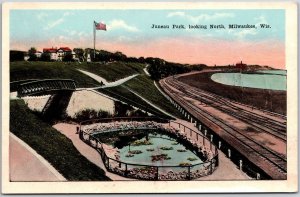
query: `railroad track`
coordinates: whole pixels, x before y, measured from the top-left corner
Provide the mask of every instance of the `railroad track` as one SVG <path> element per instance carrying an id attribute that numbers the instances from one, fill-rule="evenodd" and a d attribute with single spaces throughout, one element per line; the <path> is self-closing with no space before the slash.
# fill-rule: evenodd
<path id="1" fill-rule="evenodd" d="M 217 109 L 238 119 L 244 122 L 261 131 L 267 132 L 275 137 L 280 139 L 286 141 L 286 124 L 268 118 L 236 106 L 227 101 L 219 96 L 216 96 L 211 94 L 207 95 L 206 92 L 199 90 L 188 85 L 186 85 L 181 82 L 167 78 L 166 82 L 182 92 L 186 95 L 205 104 L 210 105 Z"/>
<path id="2" fill-rule="evenodd" d="M 223 104 L 226 105 L 232 108 L 233 109 L 241 109 L 246 113 L 251 114 L 251 116 L 256 116 L 258 115 L 249 110 L 243 109 L 239 107 L 237 107 L 234 104 L 236 104 L 244 106 L 246 106 L 239 103 L 230 101 L 221 97 L 216 95 L 208 94 L 208 93 L 198 89 L 194 88 L 195 89 L 192 89 L 195 93 L 203 95 L 209 98 L 213 99 L 218 102 L 218 100 L 223 101 L 222 105 Z M 286 127 L 286 117 L 280 116 L 282 115 L 272 114 L 268 114 L 272 116 L 278 116 L 276 117 L 282 119 L 283 122 L 274 121 L 274 120 L 267 118 L 263 116 L 259 116 L 261 120 L 266 120 L 270 121 L 274 124 L 285 129 Z M 252 110 L 252 107 L 248 106 L 247 106 L 250 110 L 250 107 Z M 208 95 L 210 96 L 207 96 Z"/>
<path id="3" fill-rule="evenodd" d="M 242 103 L 238 102 L 239 101 L 232 100 L 228 98 L 225 99 L 224 97 L 217 95 L 213 93 L 208 92 L 200 89 L 197 90 L 204 92 L 208 95 L 211 95 L 221 99 L 224 99 L 231 103 L 237 104 L 241 106 L 244 106 L 250 108 L 257 109 L 265 113 L 266 114 L 270 115 L 274 117 L 277 117 L 285 119 L 285 124 L 286 122 L 286 115 L 284 115 L 279 113 L 273 112 L 259 108 L 257 108 L 257 107 Z M 180 82 L 179 77 L 181 76 L 175 76 L 173 77 L 179 81 L 177 82 Z M 185 84 L 184 82 L 183 84 Z"/>
<path id="4" fill-rule="evenodd" d="M 181 90 L 186 91 L 187 89 L 192 90 L 192 91 L 198 93 L 196 94 L 201 94 L 201 95 L 213 100 L 214 102 L 218 102 L 223 104 L 226 105 L 230 105 L 230 107 L 236 108 L 236 106 L 232 104 L 237 104 L 241 106 L 246 106 L 249 108 L 255 108 L 244 104 L 239 103 L 235 101 L 227 99 L 221 96 L 211 93 L 205 91 L 197 88 L 195 88 L 177 80 L 176 80 L 169 78 L 167 79 L 168 83 L 173 83 L 173 84 L 178 86 Z M 283 119 L 285 124 L 280 124 L 285 126 L 286 122 L 286 117 L 282 115 L 267 111 L 267 112 L 265 111 L 263 112 L 275 117 Z M 252 112 L 248 110 L 251 114 L 253 114 Z M 240 106 L 239 109 L 241 109 Z M 243 110 L 247 111 L 244 109 L 243 109 Z M 278 122 L 273 122 L 276 123 Z"/>
<path id="5" fill-rule="evenodd" d="M 188 96 L 193 98 L 197 100 L 201 99 L 201 103 L 202 102 L 208 105 L 212 105 L 218 103 L 214 107 L 218 106 L 222 106 L 232 107 L 233 111 L 223 109 L 223 111 L 231 115 L 239 113 L 239 119 L 249 119 L 248 115 L 249 116 L 261 117 L 260 116 L 251 112 L 242 109 L 243 114 L 239 108 L 222 100 L 219 102 L 216 101 L 217 97 L 211 98 L 212 95 L 204 95 L 205 98 L 203 100 L 203 93 L 195 91 L 193 88 L 186 90 L 187 86 L 182 86 L 181 84 L 177 84 L 175 80 L 170 81 L 170 77 L 165 80 L 162 80 L 160 84 L 168 95 L 170 96 L 183 107 L 188 111 L 195 117 L 201 117 L 201 119 L 205 119 L 212 124 L 214 124 L 221 128 L 233 139 L 234 139 L 238 142 L 233 144 L 236 146 L 242 146 L 247 148 L 247 156 L 254 156 L 262 162 L 266 162 L 275 167 L 277 172 L 279 173 L 277 177 L 286 177 L 287 167 L 286 156 L 278 153 L 255 141 L 233 126 L 228 124 L 223 120 L 206 111 L 201 109 L 190 102 L 187 102 L 184 98 L 184 96 Z M 271 129 L 269 124 L 270 124 L 276 120 L 268 121 L 267 117 L 262 117 L 263 119 L 259 123 L 255 122 L 252 124 L 258 128 L 260 126 L 254 124 L 265 123 L 264 127 Z M 286 134 L 281 136 L 282 132 L 269 132 L 268 133 L 282 139 L 285 137 L 286 141 Z M 273 129 L 276 127 L 285 128 L 284 124 L 278 123 Z M 169 85 L 179 90 L 180 92 L 175 91 L 169 87 Z M 214 100 L 212 101 L 208 100 L 209 98 Z M 199 93 L 199 96 L 194 94 Z"/>

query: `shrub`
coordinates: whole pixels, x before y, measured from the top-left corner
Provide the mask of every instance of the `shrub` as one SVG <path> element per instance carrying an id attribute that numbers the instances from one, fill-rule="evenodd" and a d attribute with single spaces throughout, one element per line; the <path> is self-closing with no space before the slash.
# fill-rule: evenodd
<path id="1" fill-rule="evenodd" d="M 76 113 L 74 118 L 75 120 L 80 122 L 83 121 L 92 119 L 107 118 L 112 117 L 112 116 L 109 112 L 101 110 L 97 111 L 93 109 L 85 109 L 81 111 Z"/>

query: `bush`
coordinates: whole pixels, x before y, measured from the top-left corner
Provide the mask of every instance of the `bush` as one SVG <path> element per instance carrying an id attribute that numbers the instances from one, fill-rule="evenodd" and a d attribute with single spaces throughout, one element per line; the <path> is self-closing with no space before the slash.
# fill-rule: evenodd
<path id="1" fill-rule="evenodd" d="M 92 119 L 107 118 L 112 117 L 112 115 L 105 111 L 101 110 L 97 111 L 93 109 L 87 109 L 80 111 L 75 114 L 75 118 L 74 118 L 75 120 L 80 122 L 83 121 Z"/>
<path id="2" fill-rule="evenodd" d="M 11 63 L 13 61 L 24 61 L 24 56 L 25 52 L 21 51 L 19 51 L 11 50 L 10 53 L 10 59 Z"/>
<path id="3" fill-rule="evenodd" d="M 50 61 L 51 59 L 50 54 L 48 53 L 42 53 L 41 57 L 41 61 Z"/>
<path id="4" fill-rule="evenodd" d="M 65 62 L 68 62 L 73 61 L 73 57 L 72 53 L 67 53 L 63 58 L 62 60 Z"/>

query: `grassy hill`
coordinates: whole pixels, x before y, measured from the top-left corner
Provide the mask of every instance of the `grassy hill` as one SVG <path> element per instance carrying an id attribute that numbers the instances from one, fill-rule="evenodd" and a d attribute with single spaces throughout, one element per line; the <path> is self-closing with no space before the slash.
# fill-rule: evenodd
<path id="1" fill-rule="evenodd" d="M 154 85 L 154 81 L 150 79 L 147 75 L 143 74 L 132 79 L 124 84 L 124 86 L 135 92 L 136 92 L 141 96 L 162 109 L 170 113 L 176 117 L 182 117 L 182 114 L 176 109 L 174 107 L 159 91 Z"/>
<path id="2" fill-rule="evenodd" d="M 100 84 L 93 79 L 77 70 L 78 69 L 86 70 L 102 77 L 109 81 L 113 81 L 135 74 L 140 74 L 135 78 L 130 80 L 120 86 L 108 88 L 98 89 L 102 92 L 139 108 L 147 111 L 157 116 L 164 118 L 171 118 L 155 108 L 130 91 L 132 90 L 158 107 L 177 117 L 181 117 L 181 115 L 173 106 L 159 91 L 154 85 L 153 81 L 149 76 L 145 75 L 143 71 L 145 64 L 136 63 L 114 62 L 109 64 L 89 63 L 91 64 L 84 63 L 80 64 L 74 62 L 70 63 L 58 62 L 32 62 L 18 61 L 10 63 L 10 81 L 24 80 L 29 79 L 44 79 L 63 78 L 72 79 L 77 82 L 78 87 L 94 87 Z M 10 131 L 28 144 L 47 160 L 67 179 L 73 181 L 106 180 L 110 180 L 105 175 L 104 171 L 89 161 L 79 153 L 70 140 L 53 128 L 49 123 L 44 121 L 38 116 L 33 113 L 25 104 L 22 100 L 10 100 Z"/>
<path id="3" fill-rule="evenodd" d="M 48 79 L 61 78 L 72 79 L 77 82 L 78 87 L 93 87 L 99 85 L 99 83 L 93 79 L 85 75 L 76 69 L 80 69 L 88 71 L 103 77 L 109 81 L 114 81 L 134 74 L 141 73 L 144 66 L 143 64 L 135 63 L 115 62 L 107 64 L 94 63 L 90 63 L 84 62 L 80 64 L 76 62 L 67 63 L 63 62 L 46 62 L 40 61 L 34 62 L 19 61 L 15 62 L 10 62 L 10 81 L 15 81 L 29 79 Z"/>
<path id="4" fill-rule="evenodd" d="M 68 64 L 61 62 L 31 62 L 19 61 L 17 62 L 10 62 L 10 82 L 15 81 L 29 79 L 53 79 L 57 78 L 74 79 L 77 83 L 77 87 L 92 87 L 100 84 L 93 79 L 87 76 L 76 70 L 75 63 Z"/>
<path id="5" fill-rule="evenodd" d="M 118 80 L 134 74 L 138 74 L 143 72 L 143 68 L 146 66 L 143 64 L 137 63 L 117 62 L 107 63 L 109 64 L 91 63 L 88 64 L 85 62 L 81 64 L 75 64 L 74 66 L 77 68 L 91 72 L 104 78 L 108 81 L 110 82 Z"/>
<path id="6" fill-rule="evenodd" d="M 77 70 L 78 69 L 82 69 L 100 76 L 109 81 L 113 81 L 135 74 L 140 74 L 139 76 L 127 82 L 122 86 L 99 90 L 104 93 L 119 99 L 123 100 L 123 101 L 162 117 L 166 117 L 163 113 L 148 104 L 137 96 L 130 92 L 127 88 L 132 90 L 155 105 L 177 117 L 181 117 L 181 115 L 173 106 L 157 89 L 154 85 L 153 81 L 149 76 L 145 75 L 143 70 L 146 65 L 139 63 L 115 62 L 106 64 L 98 63 L 88 63 L 84 62 L 80 64 L 76 62 L 69 63 L 61 62 L 31 62 L 20 61 L 16 62 L 11 62 L 10 67 L 10 80 L 13 81 L 29 79 L 41 79 L 64 78 L 76 80 L 78 87 L 94 87 L 99 85 L 99 83 L 93 79 Z"/>

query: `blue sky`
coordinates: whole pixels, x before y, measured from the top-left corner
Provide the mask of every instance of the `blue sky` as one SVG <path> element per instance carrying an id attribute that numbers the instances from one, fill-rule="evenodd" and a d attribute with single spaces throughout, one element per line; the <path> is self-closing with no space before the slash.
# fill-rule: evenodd
<path id="1" fill-rule="evenodd" d="M 220 9 L 210 10 L 117 10 L 53 10 L 43 9 L 41 10 L 11 10 L 10 15 L 10 43 L 11 49 L 20 49 L 25 50 L 32 46 L 36 47 L 40 50 L 44 47 L 59 46 L 84 47 L 93 47 L 93 21 L 102 22 L 107 25 L 107 31 L 97 31 L 97 48 L 101 48 L 112 51 L 119 50 L 115 47 L 119 45 L 121 52 L 127 52 L 131 55 L 148 55 L 145 53 L 136 54 L 128 49 L 128 45 L 137 50 L 142 49 L 142 46 L 154 43 L 162 49 L 167 50 L 170 46 L 159 44 L 166 40 L 182 40 L 185 42 L 193 43 L 211 41 L 211 43 L 224 42 L 239 43 L 266 44 L 279 43 L 284 45 L 285 37 L 285 10 L 240 10 L 224 10 Z M 223 24 L 227 29 L 215 30 L 211 29 L 203 30 L 197 30 L 151 29 L 152 24 L 164 25 L 181 24 L 188 26 L 190 24 L 208 25 L 213 24 Z M 264 23 L 271 25 L 272 29 L 228 29 L 227 24 L 259 24 Z M 232 49 L 234 54 L 237 50 L 239 49 Z M 195 45 L 190 50 L 195 49 Z M 148 51 L 155 50 L 149 48 Z M 160 55 L 158 54 L 148 54 L 151 55 Z"/>
<path id="2" fill-rule="evenodd" d="M 101 32 L 101 37 L 109 39 L 137 40 L 164 37 L 175 37 L 179 36 L 184 37 L 194 36 L 211 37 L 219 39 L 242 39 L 251 40 L 271 38 L 279 40 L 284 40 L 284 10 L 187 10 L 189 11 L 181 10 L 12 10 L 10 20 L 10 30 L 11 40 L 33 39 L 44 40 L 55 37 L 63 36 L 74 39 L 85 37 L 92 36 L 92 30 L 93 20 L 97 21 L 101 21 L 107 24 L 108 32 Z M 258 29 L 254 32 L 250 32 L 240 33 L 244 30 L 205 30 L 185 30 L 175 31 L 171 29 L 163 29 L 159 30 L 150 28 L 152 24 L 186 24 L 225 24 L 257 24 L 260 23 L 266 23 L 272 25 L 272 30 L 266 29 Z"/>

